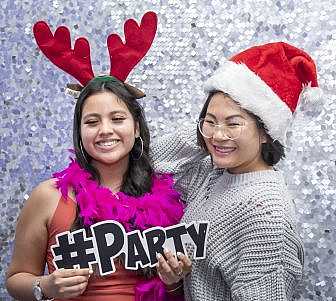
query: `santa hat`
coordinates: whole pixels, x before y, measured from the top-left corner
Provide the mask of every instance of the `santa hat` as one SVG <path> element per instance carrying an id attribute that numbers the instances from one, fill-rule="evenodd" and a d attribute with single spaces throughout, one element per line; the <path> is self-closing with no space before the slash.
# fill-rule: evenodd
<path id="1" fill-rule="evenodd" d="M 205 86 L 205 92 L 217 90 L 227 93 L 245 109 L 260 117 L 267 129 L 269 135 L 274 139 L 285 145 L 286 130 L 292 118 L 292 114 L 296 109 L 299 99 L 303 97 L 310 100 L 318 99 L 322 93 L 318 86 L 315 63 L 309 55 L 302 50 L 283 42 L 276 42 L 250 48 L 234 56 L 217 69 L 213 76 L 206 81 Z"/>

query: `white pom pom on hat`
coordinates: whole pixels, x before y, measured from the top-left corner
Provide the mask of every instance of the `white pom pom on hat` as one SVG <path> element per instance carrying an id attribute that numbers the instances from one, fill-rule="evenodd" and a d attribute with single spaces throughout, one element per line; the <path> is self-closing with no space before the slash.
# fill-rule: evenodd
<path id="1" fill-rule="evenodd" d="M 318 100 L 321 96 L 322 92 L 318 87 L 316 68 L 315 64 L 311 57 L 304 51 L 286 43 L 282 42 L 276 42 L 252 47 L 234 56 L 219 67 L 211 77 L 205 82 L 205 91 L 209 92 L 217 90 L 227 93 L 245 109 L 251 112 L 261 118 L 267 128 L 269 135 L 274 139 L 285 145 L 286 130 L 292 118 L 292 114 L 295 110 L 300 98 L 310 101 Z"/>

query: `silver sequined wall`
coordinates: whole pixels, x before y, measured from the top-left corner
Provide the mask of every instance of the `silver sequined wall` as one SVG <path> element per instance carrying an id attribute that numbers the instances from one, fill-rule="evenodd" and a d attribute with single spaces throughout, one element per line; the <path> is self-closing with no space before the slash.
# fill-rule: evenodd
<path id="1" fill-rule="evenodd" d="M 123 20 L 133 17 L 139 21 L 144 12 L 152 10 L 158 13 L 159 21 L 158 32 L 153 46 L 147 56 L 130 76 L 129 81 L 146 91 L 147 97 L 143 102 L 153 135 L 172 130 L 187 120 L 196 118 L 204 100 L 202 83 L 218 66 L 227 57 L 254 44 L 283 40 L 305 49 L 317 61 L 320 84 L 326 93 L 322 103 L 301 105 L 288 136 L 290 140 L 286 161 L 280 166 L 286 173 L 289 186 L 296 201 L 300 223 L 299 228 L 306 247 L 305 277 L 298 295 L 300 300 L 336 300 L 336 213 L 335 163 L 336 157 L 336 99 L 335 95 L 336 77 L 336 0 L 289 0 L 285 1 L 247 0 L 185 0 L 137 1 L 117 0 L 113 1 L 95 0 L 62 1 L 20 0 L 0 0 L 0 74 L 1 148 L 0 159 L 1 169 L 0 192 L 0 300 L 10 300 L 4 287 L 4 274 L 10 259 L 17 216 L 24 202 L 35 185 L 66 165 L 68 156 L 67 149 L 71 147 L 71 132 L 74 101 L 64 94 L 64 86 L 72 79 L 55 67 L 37 49 L 32 36 L 32 24 L 41 18 L 54 27 L 64 24 L 70 27 L 72 38 L 84 35 L 90 40 L 91 56 L 96 73 L 108 72 L 110 66 L 105 38 L 112 32 L 123 33 Z"/>

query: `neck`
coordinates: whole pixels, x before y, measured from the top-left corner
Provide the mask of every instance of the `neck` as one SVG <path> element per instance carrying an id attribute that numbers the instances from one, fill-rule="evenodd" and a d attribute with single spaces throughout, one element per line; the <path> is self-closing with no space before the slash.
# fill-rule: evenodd
<path id="1" fill-rule="evenodd" d="M 227 169 L 229 173 L 235 174 L 239 174 L 253 172 L 273 169 L 273 167 L 268 165 L 266 162 L 259 157 L 258 157 L 254 159 L 254 160 L 233 168 L 229 168 Z"/>
<path id="2" fill-rule="evenodd" d="M 126 172 L 127 172 L 129 159 L 127 155 L 126 157 L 113 164 L 105 164 L 104 162 L 94 161 L 93 160 L 92 164 L 98 171 L 100 176 L 101 184 L 102 186 L 107 187 L 113 191 L 111 192 L 116 192 L 120 191 L 121 188 L 123 183 L 123 178 Z"/>

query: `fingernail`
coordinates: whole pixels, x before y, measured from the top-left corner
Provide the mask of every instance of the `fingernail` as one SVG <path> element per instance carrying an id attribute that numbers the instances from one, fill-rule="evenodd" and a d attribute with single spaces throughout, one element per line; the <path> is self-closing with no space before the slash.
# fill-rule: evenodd
<path id="1" fill-rule="evenodd" d="M 157 259 L 159 259 L 163 256 L 159 253 L 157 253 L 156 256 Z"/>
<path id="2" fill-rule="evenodd" d="M 182 256 L 182 253 L 181 252 L 177 252 L 177 256 L 180 257 Z"/>

